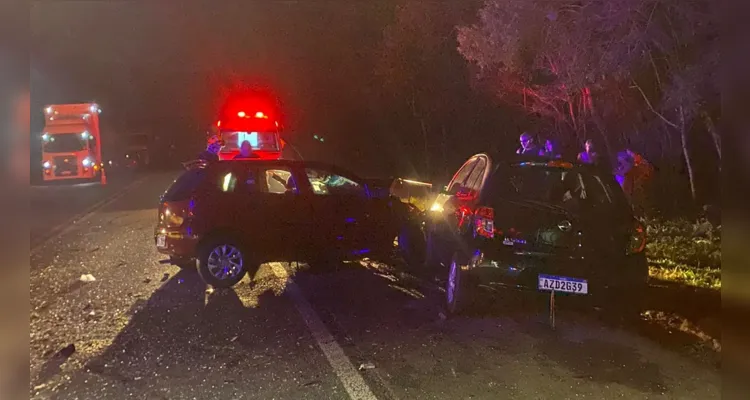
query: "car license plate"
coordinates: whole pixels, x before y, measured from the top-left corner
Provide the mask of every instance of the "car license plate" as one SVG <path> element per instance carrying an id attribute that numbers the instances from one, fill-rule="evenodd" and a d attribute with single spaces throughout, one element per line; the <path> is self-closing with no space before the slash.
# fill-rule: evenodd
<path id="1" fill-rule="evenodd" d="M 158 235 L 156 241 L 156 243 L 157 247 L 162 248 L 166 247 L 166 235 Z"/>
<path id="2" fill-rule="evenodd" d="M 539 274 L 538 277 L 538 289 L 544 291 L 552 291 L 582 294 L 587 294 L 587 281 L 583 279 L 559 276 Z"/>

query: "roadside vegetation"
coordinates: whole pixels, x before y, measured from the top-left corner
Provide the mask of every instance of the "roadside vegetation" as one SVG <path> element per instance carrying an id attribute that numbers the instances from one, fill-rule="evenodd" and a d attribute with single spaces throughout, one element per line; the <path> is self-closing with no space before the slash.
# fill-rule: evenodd
<path id="1" fill-rule="evenodd" d="M 678 283 L 690 286 L 717 290 L 721 289 L 721 230 L 713 227 L 701 227 L 682 219 L 676 220 L 665 220 L 651 219 L 647 221 L 648 237 L 647 252 L 651 277 L 659 280 Z"/>

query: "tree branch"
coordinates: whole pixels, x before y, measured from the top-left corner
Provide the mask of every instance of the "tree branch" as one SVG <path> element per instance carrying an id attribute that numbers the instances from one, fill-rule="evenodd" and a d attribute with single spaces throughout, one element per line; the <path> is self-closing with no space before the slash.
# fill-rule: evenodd
<path id="1" fill-rule="evenodd" d="M 670 126 L 676 129 L 680 128 L 673 122 L 668 119 L 662 114 L 657 111 L 656 110 L 640 86 L 633 80 L 631 88 L 636 88 L 640 93 L 650 111 L 660 118 L 663 121 Z"/>
<path id="2" fill-rule="evenodd" d="M 532 89 L 528 88 L 526 88 L 526 93 L 530 94 L 540 102 L 545 105 L 549 107 L 554 111 L 556 115 L 560 116 L 564 114 L 558 109 L 559 108 L 549 101 L 543 98 L 542 96 Z"/>
<path id="3" fill-rule="evenodd" d="M 660 91 L 663 87 L 660 75 L 654 60 L 653 55 L 651 50 L 648 51 L 650 62 L 654 71 L 655 77 Z"/>

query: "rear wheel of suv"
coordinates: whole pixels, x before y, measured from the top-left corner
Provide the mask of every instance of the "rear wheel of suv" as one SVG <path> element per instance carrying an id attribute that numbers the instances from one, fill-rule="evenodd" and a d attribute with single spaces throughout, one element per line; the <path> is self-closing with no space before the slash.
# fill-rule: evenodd
<path id="1" fill-rule="evenodd" d="M 613 288 L 601 294 L 597 302 L 599 306 L 603 306 L 605 312 L 604 317 L 605 321 L 617 325 L 622 325 L 627 326 L 639 323 L 641 320 L 641 314 L 645 309 L 646 284 L 639 285 L 635 285 L 618 288 Z"/>
<path id="2" fill-rule="evenodd" d="M 399 252 L 402 257 L 411 270 L 415 271 L 422 270 L 425 264 L 425 247 L 424 236 L 419 226 L 415 224 L 405 224 L 400 230 L 397 239 Z"/>
<path id="3" fill-rule="evenodd" d="M 448 277 L 446 281 L 446 308 L 449 314 L 456 315 L 463 313 L 474 303 L 476 288 L 467 272 L 460 267 L 468 263 L 456 252 L 452 258 L 449 266 Z"/>
<path id="4" fill-rule="evenodd" d="M 428 271 L 440 266 L 440 262 L 435 248 L 435 243 L 434 234 L 429 231 L 425 234 L 424 267 Z"/>
<path id="5" fill-rule="evenodd" d="M 216 238 L 200 247 L 198 261 L 198 271 L 204 281 L 211 286 L 225 288 L 233 286 L 242 280 L 249 270 L 254 270 L 253 263 L 247 258 L 247 253 L 244 249 L 237 241 L 226 238 Z"/>
<path id="6" fill-rule="evenodd" d="M 616 314 L 619 318 L 619 322 L 623 324 L 630 325 L 639 323 L 642 319 L 641 314 L 645 310 L 647 291 L 647 287 L 645 283 L 633 285 L 622 292 L 618 300 L 612 301 L 615 305 L 614 309 Z"/>

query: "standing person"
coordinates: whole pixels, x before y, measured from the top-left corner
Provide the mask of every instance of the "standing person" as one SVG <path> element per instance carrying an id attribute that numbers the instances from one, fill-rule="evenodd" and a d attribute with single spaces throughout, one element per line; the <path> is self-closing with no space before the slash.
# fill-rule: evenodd
<path id="1" fill-rule="evenodd" d="M 579 153 L 577 158 L 579 162 L 587 164 L 597 164 L 599 161 L 599 156 L 595 149 L 594 142 L 590 139 L 586 141 L 584 147 L 584 152 Z"/>
<path id="2" fill-rule="evenodd" d="M 619 185 L 626 191 L 626 183 L 625 179 L 629 172 L 633 166 L 633 161 L 629 155 L 626 151 L 620 151 L 617 156 L 617 164 L 614 173 L 616 179 Z M 627 195 L 630 196 L 630 192 L 626 192 Z"/>
<path id="3" fill-rule="evenodd" d="M 221 141 L 216 135 L 209 137 L 207 145 L 206 150 L 202 151 L 198 156 L 198 160 L 199 159 L 211 162 L 214 161 L 219 161 L 219 156 L 218 154 L 221 149 L 222 145 Z"/>
<path id="4" fill-rule="evenodd" d="M 246 140 L 241 143 L 240 149 L 240 153 L 236 155 L 233 159 L 252 159 L 259 158 L 259 156 L 253 152 L 252 146 L 249 141 Z"/>
<path id="5" fill-rule="evenodd" d="M 651 190 L 650 185 L 654 172 L 654 168 L 642 155 L 627 148 L 626 152 L 632 163 L 632 167 L 626 177 L 626 182 L 630 183 L 630 190 L 632 203 L 638 212 L 642 215 L 650 209 L 649 197 Z"/>
<path id="6" fill-rule="evenodd" d="M 529 132 L 525 132 L 520 135 L 519 139 L 521 146 L 516 152 L 516 154 L 523 155 L 530 155 L 528 154 L 537 155 L 538 153 L 538 149 L 535 142 L 534 138 Z"/>
<path id="7" fill-rule="evenodd" d="M 542 156 L 554 159 L 560 159 L 561 155 L 556 152 L 555 144 L 552 139 L 547 139 L 543 147 L 539 152 L 539 155 Z"/>

